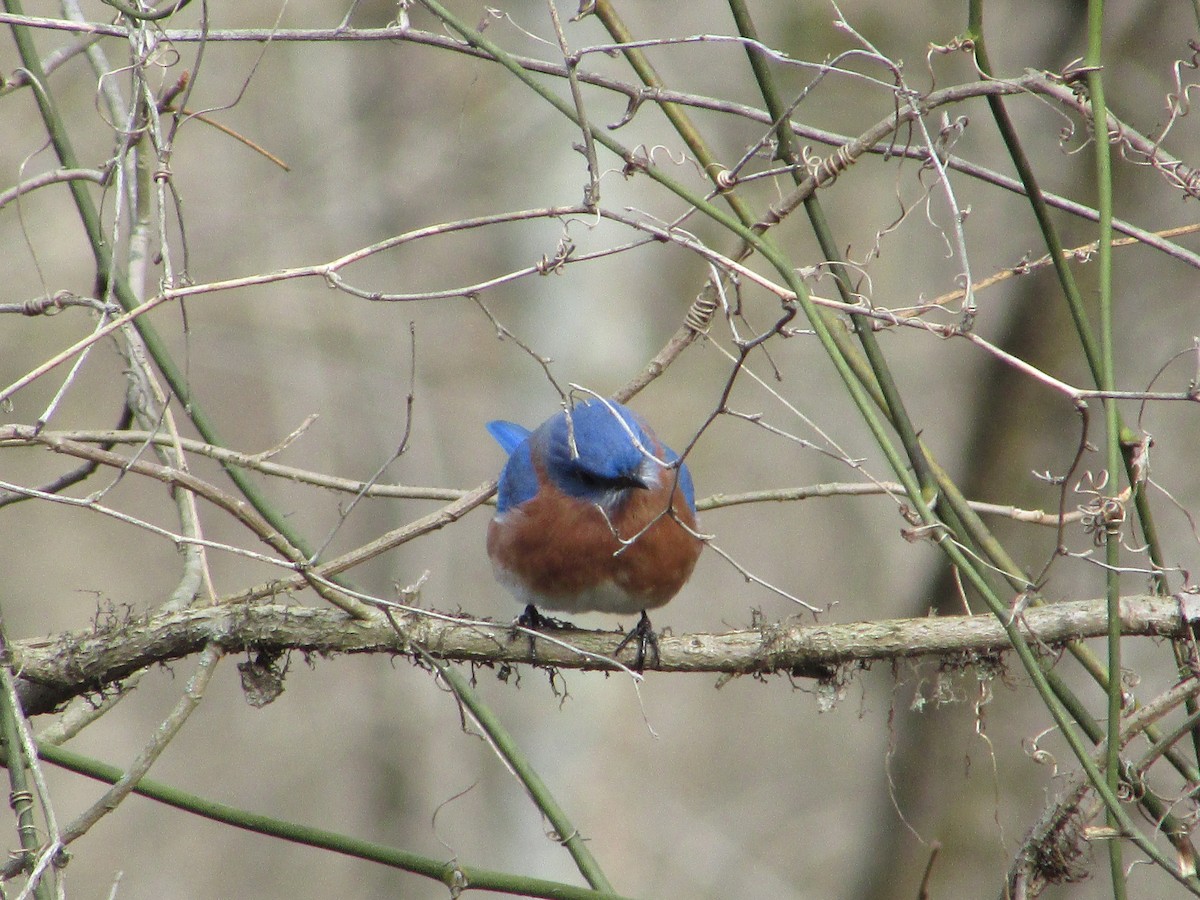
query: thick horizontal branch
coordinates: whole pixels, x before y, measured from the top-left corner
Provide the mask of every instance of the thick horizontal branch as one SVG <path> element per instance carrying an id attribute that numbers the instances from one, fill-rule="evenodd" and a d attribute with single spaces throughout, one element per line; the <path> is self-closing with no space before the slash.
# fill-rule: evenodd
<path id="1" fill-rule="evenodd" d="M 228 652 L 264 653 L 269 659 L 291 650 L 330 656 L 345 653 L 410 653 L 416 644 L 441 659 L 485 665 L 527 663 L 564 668 L 612 670 L 620 668 L 611 658 L 622 633 L 561 629 L 535 640 L 534 655 L 528 634 L 515 634 L 511 626 L 420 611 L 396 616 L 399 632 L 381 615 L 357 621 L 336 610 L 274 604 L 235 604 L 183 610 L 140 619 L 108 620 L 89 630 L 16 643 L 11 652 L 26 713 L 45 713 L 74 696 L 96 692 L 140 669 L 196 654 L 212 641 Z M 788 622 L 723 633 L 703 633 L 661 636 L 658 671 L 740 674 L 787 674 L 797 677 L 831 678 L 840 666 L 931 655 L 964 665 L 1009 649 L 1001 623 L 989 615 L 873 621 L 825 625 Z M 1034 645 L 1049 647 L 1107 633 L 1104 600 L 1061 602 L 1025 611 L 1020 622 Z M 1122 630 L 1126 635 L 1181 636 L 1190 622 L 1200 620 L 1200 599 L 1182 595 L 1175 597 L 1134 596 L 1121 600 Z"/>

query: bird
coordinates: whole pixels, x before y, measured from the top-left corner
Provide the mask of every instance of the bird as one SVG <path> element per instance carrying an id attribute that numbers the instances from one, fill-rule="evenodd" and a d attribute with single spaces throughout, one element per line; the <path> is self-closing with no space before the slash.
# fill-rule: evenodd
<path id="1" fill-rule="evenodd" d="M 642 670 L 649 647 L 658 661 L 657 640 L 646 611 L 663 606 L 678 593 L 691 574 L 704 544 L 699 535 L 692 475 L 678 455 L 658 439 L 647 423 L 625 405 L 596 397 L 580 401 L 550 417 L 533 431 L 503 419 L 486 423 L 487 430 L 509 456 L 498 479 L 497 510 L 487 529 L 487 550 L 497 581 L 527 608 L 517 622 L 534 628 L 564 624 L 540 615 L 538 608 L 570 613 L 601 612 L 629 615 L 641 613 L 637 624 L 616 647 L 618 655 L 630 640 L 637 637 L 636 669 Z"/>

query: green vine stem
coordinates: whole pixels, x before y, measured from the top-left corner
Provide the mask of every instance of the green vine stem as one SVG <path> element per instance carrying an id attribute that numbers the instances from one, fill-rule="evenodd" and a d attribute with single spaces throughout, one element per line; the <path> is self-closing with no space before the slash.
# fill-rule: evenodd
<path id="1" fill-rule="evenodd" d="M 618 895 L 530 877 L 438 860 L 322 829 L 251 812 L 204 798 L 149 779 L 141 779 L 133 790 L 137 794 L 194 815 L 256 833 L 380 864 L 426 877 L 439 882 L 454 890 L 471 889 L 558 900 L 625 900 Z M 108 784 L 116 784 L 124 774 L 121 769 L 64 748 L 39 743 L 39 756 L 53 765 Z M 3 762 L 8 765 L 9 756 L 5 755 Z"/>
<path id="2" fill-rule="evenodd" d="M 78 169 L 79 165 L 69 135 L 54 102 L 29 27 L 12 24 L 11 31 L 24 67 L 29 73 L 30 81 L 45 128 L 63 168 Z M 102 234 L 99 213 L 84 181 L 72 180 L 68 185 L 95 259 L 97 283 L 106 289 L 110 286 L 120 305 L 128 312 L 139 307 L 139 301 L 124 278 L 117 272 L 109 243 Z M 208 443 L 224 446 L 212 421 L 192 393 L 185 374 L 175 363 L 161 337 L 145 316 L 132 320 L 148 351 L 195 427 Z M 248 502 L 305 558 L 311 557 L 312 551 L 308 543 L 295 529 L 284 515 L 274 507 L 250 477 L 235 467 L 226 466 L 225 471 Z M 371 616 L 370 607 L 325 588 L 318 591 L 329 601 L 360 618 Z M 4 0 L 4 10 L 15 15 L 23 15 L 21 0 Z"/>
<path id="3" fill-rule="evenodd" d="M 10 655 L 2 619 L 0 622 L 0 664 L 3 668 L 3 682 L 0 686 L 0 735 L 7 758 L 16 763 L 8 766 L 10 788 L 9 803 L 16 815 L 18 838 L 21 849 L 21 863 L 24 870 L 31 871 L 41 841 L 34 812 L 34 794 L 30 787 L 27 768 L 31 763 L 23 757 L 19 718 L 24 715 L 18 706 L 12 678 Z M 36 900 L 49 900 L 51 893 L 49 882 L 43 878 L 34 885 L 33 894 Z"/>
<path id="4" fill-rule="evenodd" d="M 805 314 L 873 438 L 907 493 L 929 536 L 984 599 L 990 610 L 1001 619 L 1013 647 L 1072 751 L 1111 813 L 1140 849 L 1177 880 L 1200 895 L 1200 879 L 1180 873 L 1155 844 L 1142 834 L 1107 784 L 1103 773 L 1091 758 L 1088 749 L 1072 725 L 1071 716 L 1049 683 L 1041 662 L 1017 627 L 1008 607 L 991 588 L 974 559 L 962 550 L 924 499 L 920 486 L 890 439 L 868 393 L 854 373 L 789 260 L 783 256 L 766 236 L 749 229 L 645 160 L 640 159 L 607 134 L 593 128 L 594 140 L 619 156 L 628 165 L 645 174 L 754 247 L 769 262 L 795 296 L 795 301 Z M 422 4 L 470 44 L 484 51 L 566 117 L 579 126 L 573 107 L 530 76 L 512 57 L 480 31 L 475 30 L 436 0 L 422 0 Z"/>
<path id="5" fill-rule="evenodd" d="M 580 872 L 595 890 L 611 893 L 613 889 L 582 835 L 566 815 L 549 789 L 511 735 L 487 705 L 483 703 L 465 678 L 453 667 L 441 662 L 421 648 L 416 648 L 424 660 L 446 683 L 474 720 L 484 730 L 491 745 L 525 788 L 531 798 L 555 830 L 556 838 L 568 851 Z M 399 633 L 399 628 L 389 613 L 389 619 Z"/>
<path id="6" fill-rule="evenodd" d="M 1107 110 L 1103 102 L 1103 86 L 1097 71 L 1089 75 L 1098 186 L 1100 239 L 1098 247 L 1101 293 L 1101 343 L 1098 347 L 1084 304 L 1039 184 L 1002 98 L 993 94 L 986 97 L 995 122 L 1018 173 L 1053 264 L 1095 384 L 1102 389 L 1113 389 L 1111 311 L 1111 258 L 1112 220 L 1111 167 L 1107 137 Z M 1155 589 L 1164 594 L 1168 591 L 1161 548 L 1151 508 L 1136 470 L 1134 455 L 1140 444 L 1136 434 L 1122 424 L 1114 400 L 1105 401 L 1110 473 L 1114 473 L 1123 465 L 1133 492 L 1134 504 L 1155 572 Z M 1109 666 L 1102 674 L 1096 664 L 1088 667 L 1109 698 L 1108 778 L 1112 784 L 1119 764 L 1111 729 L 1119 726 L 1121 680 L 1108 678 L 1108 672 L 1119 671 L 1119 629 L 1109 629 Z M 995 71 L 987 50 L 983 21 L 983 0 L 970 0 L 967 37 L 972 43 L 977 66 L 983 75 L 992 77 Z M 1099 66 L 1103 21 L 1102 8 L 1088 7 L 1095 17 L 1089 19 L 1089 66 Z M 1106 564 L 1109 568 L 1108 592 L 1111 619 L 1112 598 L 1120 593 L 1116 569 L 1119 537 L 1110 535 L 1106 543 Z M 1177 665 L 1184 672 L 1190 652 L 1186 644 L 1172 641 Z M 1200 725 L 1191 731 L 1194 752 L 1200 759 Z M 1116 877 L 1121 860 L 1109 857 L 1116 880 L 1123 882 L 1123 875 Z M 1188 698 L 1187 711 L 1194 716 L 1198 709 L 1194 699 Z M 1179 756 L 1173 754 L 1172 761 L 1181 772 Z"/>

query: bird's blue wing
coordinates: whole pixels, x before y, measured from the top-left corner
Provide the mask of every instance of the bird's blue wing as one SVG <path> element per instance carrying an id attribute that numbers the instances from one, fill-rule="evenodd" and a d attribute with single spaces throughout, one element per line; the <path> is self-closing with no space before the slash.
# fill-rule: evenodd
<path id="1" fill-rule="evenodd" d="M 522 426 L 504 420 L 497 420 L 486 423 L 487 430 L 509 456 L 499 478 L 497 501 L 497 511 L 501 513 L 532 498 L 537 493 L 539 485 L 536 472 L 533 465 L 529 438 L 532 432 Z"/>
<path id="2" fill-rule="evenodd" d="M 694 487 L 690 473 L 686 463 L 680 462 L 679 467 L 678 485 L 691 511 L 696 513 Z M 662 445 L 664 462 L 673 463 L 679 459 L 679 455 L 669 447 Z M 674 479 L 674 473 L 668 472 L 666 477 Z"/>
<path id="3" fill-rule="evenodd" d="M 494 420 L 486 424 L 486 429 L 499 444 L 506 453 L 512 454 L 517 448 L 530 434 L 530 430 L 512 422 L 501 420 Z"/>

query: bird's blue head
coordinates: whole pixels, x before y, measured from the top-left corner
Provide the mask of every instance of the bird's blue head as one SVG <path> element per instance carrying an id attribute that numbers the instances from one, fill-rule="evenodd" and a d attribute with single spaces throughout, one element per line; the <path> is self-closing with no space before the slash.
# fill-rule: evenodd
<path id="1" fill-rule="evenodd" d="M 664 463 L 670 464 L 678 460 L 678 455 L 657 441 L 631 410 L 615 402 L 590 399 L 574 405 L 569 420 L 565 411 L 556 414 L 531 433 L 513 423 L 493 422 L 488 424 L 488 430 L 511 456 L 500 479 L 498 506 L 500 512 L 531 498 L 537 493 L 538 485 L 533 459 L 535 455 L 556 487 L 569 495 L 605 506 L 613 505 L 629 490 L 656 487 L 662 479 L 674 477 L 673 473 L 650 457 L 658 454 Z M 688 505 L 694 510 L 694 489 L 686 465 L 679 466 L 679 486 Z"/>

